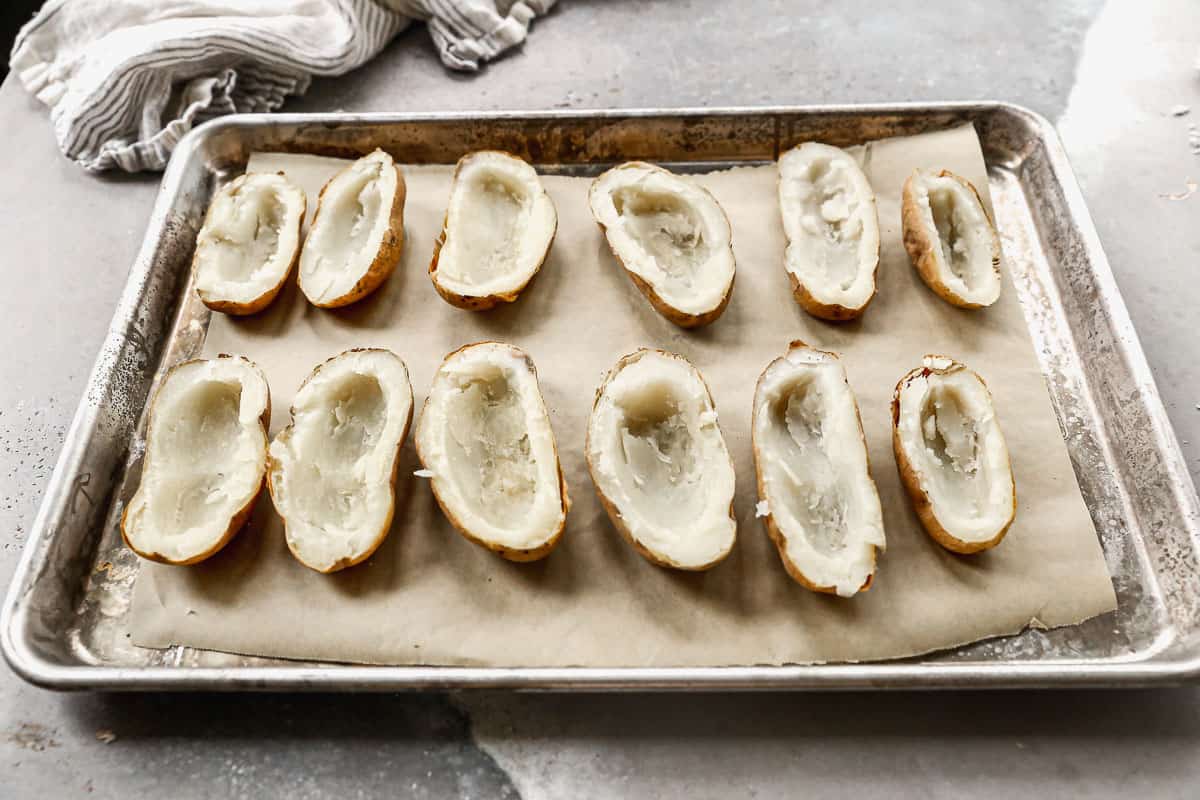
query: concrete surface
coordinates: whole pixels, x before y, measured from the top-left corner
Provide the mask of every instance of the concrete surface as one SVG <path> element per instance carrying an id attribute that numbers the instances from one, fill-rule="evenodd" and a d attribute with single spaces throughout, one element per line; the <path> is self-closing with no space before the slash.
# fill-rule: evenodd
<path id="1" fill-rule="evenodd" d="M 846 793 L 898 797 L 1113 796 L 1194 797 L 1200 781 L 1200 690 L 1112 693 L 541 696 L 171 696 L 57 695 L 27 686 L 0 666 L 0 797 L 374 797 L 742 797 Z M 1200 125 L 1200 12 L 1193 0 L 966 3 L 898 0 L 859 16 L 819 2 L 566 2 L 537 25 L 526 48 L 473 77 L 445 74 L 420 28 L 407 32 L 375 62 L 344 78 L 318 81 L 293 110 L 362 110 L 662 106 L 999 98 L 1030 105 L 1059 125 L 1194 476 L 1200 473 L 1200 372 L 1194 328 L 1200 303 L 1200 195 L 1170 200 L 1200 178 L 1200 156 L 1190 152 L 1188 124 Z M 9 80 L 0 89 L 0 146 L 8 167 L 0 188 L 0 322 L 7 345 L 0 357 L 0 586 L 6 585 L 148 217 L 156 177 L 90 178 L 57 155 L 44 110 Z M 1187 116 L 1170 115 L 1176 104 L 1192 107 Z"/>

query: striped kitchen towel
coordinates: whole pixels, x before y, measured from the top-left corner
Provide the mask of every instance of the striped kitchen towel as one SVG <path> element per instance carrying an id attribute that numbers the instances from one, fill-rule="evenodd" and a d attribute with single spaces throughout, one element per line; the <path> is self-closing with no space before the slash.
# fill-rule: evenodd
<path id="1" fill-rule="evenodd" d="M 425 20 L 445 66 L 459 70 L 477 70 L 480 64 L 524 40 L 531 19 L 548 11 L 555 0 L 229 0 L 50 0 L 18 34 L 9 68 L 32 94 L 48 106 L 61 152 L 91 171 L 118 168 L 129 172 L 163 169 L 176 143 L 199 123 L 227 113 L 273 111 L 289 96 L 305 93 L 313 76 L 335 76 L 353 70 L 377 54 L 414 19 Z"/>

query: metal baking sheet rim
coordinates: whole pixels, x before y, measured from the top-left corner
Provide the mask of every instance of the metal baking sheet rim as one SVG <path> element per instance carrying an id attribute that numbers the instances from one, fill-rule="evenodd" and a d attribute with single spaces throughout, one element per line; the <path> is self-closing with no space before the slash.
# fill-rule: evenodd
<path id="1" fill-rule="evenodd" d="M 80 465 L 100 410 L 89 398 L 103 395 L 111 383 L 132 322 L 138 318 L 151 264 L 177 195 L 184 190 L 181 177 L 208 137 L 222 130 L 249 125 L 449 123 L 515 120 L 562 121 L 740 116 L 827 115 L 1010 114 L 1037 129 L 1053 174 L 1064 194 L 1094 278 L 1104 296 L 1115 343 L 1135 381 L 1137 398 L 1185 518 L 1195 521 L 1200 503 L 1142 350 L 1070 165 L 1051 122 L 1025 107 L 1001 102 L 807 106 L 794 107 L 470 113 L 243 115 L 214 120 L 193 130 L 178 146 L 168 166 L 139 251 L 60 455 L 0 612 L 0 649 L 15 673 L 34 685 L 61 690 L 404 690 L 499 689 L 531 690 L 746 689 L 963 689 L 1041 687 L 1128 687 L 1181 684 L 1200 680 L 1200 640 L 1190 638 L 1180 657 L 1160 660 L 1157 647 L 1128 658 L 947 664 L 898 662 L 780 666 L 661 668 L 509 668 L 309 664 L 225 667 L 136 667 L 96 664 L 62 665 L 41 656 L 24 621 L 32 608 L 28 598 L 38 578 L 58 566 L 46 558 L 58 520 L 75 499 Z"/>

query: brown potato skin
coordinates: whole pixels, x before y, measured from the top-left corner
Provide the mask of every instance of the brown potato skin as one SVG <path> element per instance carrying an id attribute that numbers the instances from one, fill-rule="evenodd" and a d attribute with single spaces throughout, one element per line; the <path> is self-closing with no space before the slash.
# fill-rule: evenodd
<path id="1" fill-rule="evenodd" d="M 178 566 L 187 566 L 206 560 L 224 548 L 245 525 L 249 518 L 257 501 L 262 494 L 267 475 L 266 463 L 257 490 L 244 506 L 232 516 L 224 534 L 211 548 L 196 555 L 182 560 L 172 560 L 157 552 L 140 550 L 132 544 L 127 528 L 128 503 L 122 511 L 120 529 L 123 541 L 127 547 L 140 557 L 153 562 Z M 269 444 L 267 435 L 270 425 L 270 388 L 267 384 L 267 397 L 264 411 L 259 418 L 260 427 L 265 446 Z M 189 359 L 170 368 L 159 387 L 159 392 L 174 371 L 187 364 L 205 360 L 203 359 Z M 150 407 L 150 417 L 147 428 L 147 440 L 153 427 L 156 415 L 154 400 Z M 240 358 L 251 364 L 256 371 L 262 372 L 255 363 L 242 356 L 234 356 L 227 354 L 218 354 L 217 359 L 232 358 Z"/>
<path id="2" fill-rule="evenodd" d="M 903 448 L 899 431 L 900 407 L 900 397 L 903 387 L 911 380 L 934 373 L 947 371 L 922 366 L 913 369 L 897 383 L 892 400 L 892 434 L 893 450 L 900 478 L 915 511 L 928 535 L 947 550 L 964 555 L 974 554 L 994 547 L 1000 543 L 1013 523 L 1017 508 L 1017 498 L 1010 460 L 1009 473 L 1014 486 L 1013 503 L 1008 519 L 993 538 L 982 542 L 966 542 L 957 538 L 942 525 L 935 515 L 931 501 Z M 951 370 L 968 368 L 956 360 L 950 359 L 952 363 Z M 977 373 L 972 372 L 988 392 L 989 402 L 992 398 L 986 384 Z M 940 358 L 949 358 L 944 356 L 934 356 Z"/>
<path id="3" fill-rule="evenodd" d="M 697 315 L 689 314 L 681 311 L 662 299 L 654 290 L 649 283 L 633 272 L 626 268 L 627 275 L 647 299 L 655 310 L 670 321 L 682 328 L 688 329 L 700 327 L 710 324 L 722 315 L 726 309 L 731 299 L 736 272 L 720 302 L 714 309 Z M 624 268 L 624 263 L 617 254 L 613 251 L 614 255 Z"/>
<path id="4" fill-rule="evenodd" d="M 916 199 L 912 182 L 918 173 L 914 171 L 904 184 L 902 196 L 902 220 L 903 242 L 912 264 L 922 279 L 936 294 L 947 302 L 958 307 L 971 310 L 987 307 L 983 304 L 966 300 L 947 286 L 938 275 L 935 254 L 940 247 L 936 232 L 928 231 L 921 218 L 921 208 Z M 937 177 L 951 178 L 969 189 L 983 210 L 991 233 L 993 270 L 999 274 L 1000 246 L 997 232 L 976 188 L 967 180 L 948 170 L 942 170 Z"/>
<path id="5" fill-rule="evenodd" d="M 734 274 L 719 304 L 712 309 L 699 314 L 689 314 L 671 305 L 657 294 L 647 282 L 630 269 L 609 242 L 610 250 L 635 285 L 651 304 L 654 309 L 667 319 L 680 327 L 687 329 L 699 327 L 712 323 L 724 313 L 730 301 L 736 278 L 736 259 Z M 732 232 L 727 216 L 714 196 L 706 188 L 696 185 L 698 189 L 705 193 L 722 212 L 730 232 L 730 246 L 732 249 Z M 634 165 L 648 167 L 665 172 L 669 171 L 645 162 L 633 161 L 624 163 L 612 169 Z M 608 241 L 607 228 L 600 220 L 596 219 L 598 225 Z M 607 172 L 593 180 L 593 188 Z"/>
<path id="6" fill-rule="evenodd" d="M 805 588 L 815 592 L 838 596 L 835 586 L 820 586 L 807 578 L 800 567 L 788 558 L 786 551 L 786 538 L 775 522 L 773 514 L 768 507 L 768 514 L 762 519 L 769 537 L 776 547 L 786 572 L 792 579 Z M 767 500 L 769 506 L 757 437 L 756 425 L 751 424 L 752 449 L 755 463 L 757 494 L 760 501 Z M 872 572 L 858 589 L 856 593 L 866 592 L 873 584 L 879 548 L 872 546 Z M 757 407 L 757 399 L 763 380 L 771 366 L 780 359 L 775 359 L 763 370 L 758 379 L 752 405 L 752 415 Z M 791 341 L 788 349 L 805 348 L 837 357 L 836 353 L 812 348 L 800 339 Z M 862 426 L 861 416 L 856 397 L 851 393 L 855 408 L 860 436 L 866 451 L 865 437 Z M 869 477 L 871 470 L 868 450 L 867 453 L 867 466 Z"/>
<path id="7" fill-rule="evenodd" d="M 395 510 L 394 492 L 399 462 L 399 453 L 408 434 L 413 415 L 413 403 L 410 398 L 409 411 L 401 432 L 392 461 L 389 488 L 392 498 L 386 519 L 372 543 L 356 556 L 339 560 L 325 569 L 309 564 L 294 548 L 285 535 L 285 541 L 291 554 L 302 564 L 310 569 L 323 574 L 330 574 L 361 563 L 370 557 L 384 541 L 389 533 Z M 272 458 L 268 449 L 266 480 L 266 485 L 276 512 L 284 524 L 286 532 L 288 521 L 280 507 L 273 490 L 270 476 L 280 469 L 279 462 Z M 376 351 L 381 351 L 395 354 L 385 348 L 351 348 L 327 359 L 316 367 L 303 381 L 297 392 L 313 379 L 326 364 L 348 353 Z M 275 437 L 292 430 L 294 423 L 294 407 L 288 410 L 293 421 Z"/>
<path id="8" fill-rule="evenodd" d="M 818 300 L 810 293 L 805 285 L 793 273 L 787 271 L 794 299 L 806 312 L 815 317 L 832 322 L 842 322 L 854 320 L 861 316 L 874 299 L 877 293 L 877 283 L 873 277 L 872 293 L 862 305 L 857 307 L 849 307 L 838 304 L 825 304 Z M 873 275 L 877 277 L 878 269 L 878 252 L 876 258 L 876 267 Z"/>
<path id="9" fill-rule="evenodd" d="M 266 308 L 273 302 L 297 267 L 303 243 L 300 235 L 307 209 L 307 196 L 301 191 L 301 205 L 296 227 L 296 246 L 289 264 L 277 284 L 256 298 L 246 303 L 242 303 L 208 298 L 197 289 L 197 294 L 206 307 L 211 310 L 233 316 L 242 316 L 254 314 Z M 193 274 L 198 267 L 197 258 L 199 252 L 198 247 L 193 255 Z M 206 212 L 205 223 L 207 226 L 208 214 L 211 210 L 211 204 L 208 212 Z"/>
<path id="10" fill-rule="evenodd" d="M 555 215 L 555 228 L 543 254 L 530 277 L 523 283 L 511 291 L 486 295 L 470 295 L 455 293 L 443 286 L 438 279 L 438 269 L 440 254 L 446 240 L 449 208 L 447 209 L 442 228 L 435 242 L 428 273 L 435 289 L 441 298 L 453 306 L 470 311 L 487 311 L 502 303 L 513 303 L 538 275 L 548 256 L 557 233 L 558 224 L 557 213 Z M 456 181 L 465 161 L 472 156 L 485 152 L 494 152 L 515 158 L 521 158 L 507 151 L 494 150 L 490 151 L 475 151 L 464 156 L 458 161 L 452 180 L 452 185 Z"/>
<path id="11" fill-rule="evenodd" d="M 563 517 L 555 531 L 547 541 L 535 548 L 519 549 L 506 547 L 478 536 L 458 517 L 444 500 L 438 490 L 436 481 L 430 480 L 431 490 L 437 503 L 443 514 L 454 529 L 466 539 L 495 553 L 506 560 L 520 563 L 531 562 L 543 559 L 558 545 L 566 526 L 566 520 L 571 504 L 565 479 L 558 454 L 556 437 L 552 437 L 552 444 L 559 480 Z M 464 345 L 447 354 L 443 360 L 443 364 L 457 354 L 474 346 L 496 344 L 519 352 L 537 383 L 536 367 L 528 355 L 512 345 L 491 340 L 485 340 Z M 415 443 L 418 459 L 424 468 L 430 468 L 420 446 L 420 437 L 416 436 Z M 422 408 L 422 417 L 429 407 L 429 395 L 427 395 Z"/>
<path id="12" fill-rule="evenodd" d="M 605 495 L 596 479 L 596 469 L 591 456 L 590 438 L 591 428 L 589 423 L 585 440 L 585 454 L 589 470 L 597 496 L 616 530 L 638 553 L 651 563 L 661 567 L 693 572 L 701 572 L 712 568 L 728 557 L 736 543 L 736 534 L 728 550 L 711 561 L 701 565 L 691 566 L 678 564 L 669 558 L 646 547 L 634 537 L 614 503 Z M 593 414 L 607 384 L 625 366 L 638 360 L 648 353 L 653 352 L 690 362 L 682 356 L 655 348 L 641 348 L 622 357 L 607 374 L 596 391 L 593 403 Z M 696 369 L 711 405 L 716 409 L 711 392 L 701 373 Z M 729 516 L 734 519 L 734 506 L 732 500 L 729 507 Z M 732 457 L 728 458 L 732 470 Z"/>
<path id="13" fill-rule="evenodd" d="M 393 165 L 398 180 L 389 217 L 389 225 L 374 259 L 364 274 L 346 294 L 325 302 L 316 302 L 305 294 L 311 304 L 321 308 L 334 308 L 346 306 L 364 298 L 376 290 L 393 272 L 400 259 L 404 243 L 404 206 L 406 198 L 406 183 L 402 172 L 399 167 Z M 318 204 L 313 223 L 314 227 L 322 212 L 322 202 L 325 191 L 337 176 L 333 177 L 322 188 L 318 196 Z"/>

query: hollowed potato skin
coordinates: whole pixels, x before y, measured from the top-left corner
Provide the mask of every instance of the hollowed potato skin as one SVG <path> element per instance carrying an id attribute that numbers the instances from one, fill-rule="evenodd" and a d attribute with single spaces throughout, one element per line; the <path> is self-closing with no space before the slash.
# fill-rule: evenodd
<path id="1" fill-rule="evenodd" d="M 309 298 L 309 302 L 320 308 L 335 308 L 345 306 L 361 300 L 379 288 L 395 269 L 401 257 L 404 243 L 404 208 L 406 197 L 406 183 L 399 167 L 393 166 L 397 180 L 396 190 L 389 216 L 389 224 L 375 257 L 363 275 L 347 293 L 327 301 L 317 302 Z M 322 188 L 318 196 L 318 206 L 312 224 L 315 228 L 322 211 L 322 202 L 325 192 L 337 176 L 333 177 Z"/>
<path id="2" fill-rule="evenodd" d="M 961 308 L 971 310 L 987 307 L 983 304 L 965 299 L 947 286 L 938 273 L 935 252 L 941 247 L 935 231 L 932 238 L 922 219 L 921 207 L 916 199 L 913 182 L 919 175 L 914 172 L 905 182 L 902 195 L 902 221 L 903 243 L 912 264 L 924 282 L 940 297 L 947 302 Z M 968 181 L 948 170 L 942 170 L 936 177 L 952 179 L 969 189 L 983 210 L 991 231 L 993 244 L 992 267 L 999 272 L 1000 256 L 998 236 L 994 224 L 988 215 L 976 187 Z"/>
<path id="3" fill-rule="evenodd" d="M 180 566 L 188 566 L 204 561 L 223 549 L 246 524 L 256 503 L 261 496 L 266 482 L 267 471 L 265 463 L 257 490 L 244 506 L 231 517 L 224 533 L 218 541 L 207 550 L 188 558 L 173 560 L 155 551 L 138 549 L 133 543 L 128 532 L 128 522 L 129 504 L 123 509 L 120 524 L 122 539 L 126 546 L 142 558 L 159 563 Z M 270 427 L 270 390 L 264 379 L 267 390 L 265 408 L 258 420 L 265 447 L 269 444 L 267 433 Z M 166 374 L 159 388 L 159 391 L 175 371 L 187 365 L 205 359 L 191 359 L 173 366 Z M 147 428 L 147 439 L 154 425 L 156 413 L 153 400 L 150 409 L 150 418 Z M 244 357 L 225 354 L 218 354 L 217 359 L 242 358 L 258 371 L 258 366 Z"/>
<path id="4" fill-rule="evenodd" d="M 795 301 L 810 315 L 831 322 L 851 321 L 858 318 L 863 314 L 874 299 L 878 291 L 878 276 L 881 242 L 877 242 L 875 253 L 875 260 L 872 272 L 872 292 L 861 305 L 853 307 L 835 303 L 829 304 L 819 301 L 808 289 L 798 277 L 785 267 Z M 873 191 L 870 198 L 878 228 L 877 211 L 874 210 L 876 199 Z M 777 195 L 782 178 L 777 179 Z M 798 343 L 803 346 L 803 342 Z"/>
<path id="5" fill-rule="evenodd" d="M 821 586 L 808 579 L 799 566 L 789 559 L 786 549 L 786 538 L 776 523 L 772 513 L 768 513 L 763 519 L 764 527 L 777 550 L 786 572 L 797 583 L 814 592 L 837 595 L 836 586 Z M 754 456 L 757 492 L 759 500 L 767 500 L 765 478 L 757 435 L 757 425 L 751 424 L 752 449 Z M 859 432 L 867 459 L 867 475 L 871 477 L 871 466 L 862 425 L 861 416 L 856 397 L 851 393 L 857 419 Z M 872 547 L 872 572 L 858 589 L 856 593 L 865 592 L 871 587 L 874 581 L 878 555 L 878 547 Z M 755 399 L 767 373 L 773 361 L 762 372 L 756 384 Z M 807 344 L 801 340 L 793 340 L 789 346 L 789 350 L 793 348 L 809 348 Z M 758 407 L 752 402 L 752 418 Z M 836 356 L 833 352 L 816 350 L 821 352 Z"/>
<path id="6" fill-rule="evenodd" d="M 1012 508 L 1007 520 L 994 537 L 983 542 L 967 542 L 956 537 L 942 525 L 934 513 L 932 501 L 904 450 L 899 430 L 901 392 L 906 383 L 914 379 L 944 370 L 922 366 L 913 369 L 898 382 L 893 394 L 892 405 L 892 436 L 893 450 L 900 477 L 913 508 L 927 534 L 947 550 L 964 555 L 969 555 L 993 548 L 1001 542 L 1014 521 L 1017 508 L 1017 498 L 1010 460 L 1008 465 L 1010 478 L 1014 487 Z M 959 362 L 949 359 L 952 363 L 951 369 L 968 369 Z M 982 377 L 975 374 L 988 393 L 989 402 L 993 399 Z M 936 358 L 948 358 L 943 355 Z"/>
<path id="7" fill-rule="evenodd" d="M 673 306 L 662 298 L 647 281 L 631 270 L 617 251 L 610 245 L 610 251 L 638 289 L 646 298 L 657 312 L 670 321 L 680 327 L 687 329 L 705 326 L 713 322 L 723 314 L 729 304 L 736 279 L 736 269 L 724 294 L 717 306 L 699 314 L 690 314 Z M 670 172 L 659 167 L 643 162 L 628 162 L 613 169 L 635 165 Z M 697 186 L 719 209 L 720 205 L 714 196 L 705 187 Z M 608 227 L 597 218 L 596 223 L 607 238 Z M 595 179 L 597 183 L 603 179 L 604 174 Z M 730 235 L 730 247 L 732 247 L 732 235 Z M 727 226 L 728 218 L 725 214 Z"/>
<path id="8" fill-rule="evenodd" d="M 644 558 L 657 566 L 685 571 L 702 572 L 712 568 L 728 557 L 736 543 L 736 534 L 727 550 L 711 561 L 700 565 L 680 565 L 665 555 L 649 549 L 634 537 L 619 510 L 603 491 L 595 478 L 596 468 L 591 456 L 591 428 L 589 424 L 585 441 L 585 456 L 596 494 L 614 527 L 623 539 L 627 542 Z M 595 393 L 592 410 L 593 414 L 608 383 L 628 364 L 636 361 L 651 352 L 674 358 L 684 357 L 659 349 L 642 348 L 622 357 L 606 375 L 604 380 Z M 711 392 L 701 373 L 695 371 L 706 392 L 711 406 L 716 407 Z M 734 504 L 732 500 L 727 513 L 734 518 Z M 731 469 L 734 469 L 731 455 L 729 461 Z"/>
<path id="9" fill-rule="evenodd" d="M 401 431 L 392 461 L 389 482 L 389 491 L 392 497 L 387 516 L 372 543 L 356 556 L 342 559 L 326 567 L 319 567 L 309 563 L 293 547 L 291 541 L 284 537 L 289 551 L 301 564 L 322 574 L 330 574 L 356 565 L 368 559 L 380 547 L 390 531 L 395 509 L 395 486 L 400 458 L 399 454 L 411 426 L 414 404 L 410 400 L 408 414 Z M 280 510 L 280 506 L 273 489 L 270 475 L 281 468 L 279 463 L 270 456 L 268 448 L 268 464 L 266 485 L 274 507 L 282 520 L 286 530 L 287 518 Z M 297 394 L 316 376 L 325 365 L 349 353 L 366 352 L 383 348 L 352 348 L 327 359 L 315 368 L 305 379 L 297 390 Z M 294 409 L 289 409 L 293 420 L 285 430 L 290 430 L 294 422 Z"/>
<path id="10" fill-rule="evenodd" d="M 201 300 L 210 310 L 234 316 L 243 316 L 255 314 L 269 306 L 276 298 L 289 278 L 295 271 L 299 261 L 303 243 L 301 235 L 301 231 L 307 210 L 307 196 L 300 192 L 300 208 L 296 228 L 296 247 L 288 266 L 274 286 L 249 302 L 244 303 L 206 298 L 200 292 L 196 292 Z M 198 270 L 199 247 L 193 255 L 193 274 Z M 209 210 L 206 214 L 205 225 L 207 225 L 208 215 L 212 209 L 211 204 Z"/>
<path id="11" fill-rule="evenodd" d="M 441 284 L 437 277 L 440 254 L 446 240 L 449 218 L 449 207 L 443 219 L 443 224 L 435 243 L 428 271 L 432 283 L 439 296 L 448 303 L 463 310 L 476 311 L 487 311 L 503 303 L 514 303 L 519 296 L 536 278 L 548 257 L 557 233 L 558 224 L 557 213 L 555 215 L 555 226 L 542 257 L 527 280 L 511 291 L 484 295 L 469 295 L 452 292 Z M 456 166 L 452 181 L 452 186 L 456 183 L 466 160 L 477 152 L 461 158 Z M 521 158 L 507 151 L 493 151 L 518 159 Z"/>
<path id="12" fill-rule="evenodd" d="M 558 454 L 556 438 L 552 437 L 552 445 L 558 477 L 563 515 L 558 527 L 548 540 L 536 548 L 521 549 L 511 548 L 483 538 L 474 533 L 454 511 L 439 493 L 436 482 L 431 481 L 431 490 L 440 509 L 453 528 L 466 539 L 495 553 L 506 560 L 519 563 L 538 561 L 548 556 L 559 543 L 565 530 L 567 517 L 571 506 L 568 490 Z M 536 368 L 531 358 L 519 349 L 504 343 L 488 340 L 464 345 L 447 354 L 443 360 L 443 364 L 459 353 L 479 345 L 499 345 L 520 353 L 536 384 L 537 378 Z M 428 462 L 420 447 L 420 436 L 416 436 L 415 443 L 418 459 L 424 467 L 428 468 Z M 428 394 L 422 406 L 422 416 L 428 411 L 430 399 Z"/>

